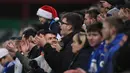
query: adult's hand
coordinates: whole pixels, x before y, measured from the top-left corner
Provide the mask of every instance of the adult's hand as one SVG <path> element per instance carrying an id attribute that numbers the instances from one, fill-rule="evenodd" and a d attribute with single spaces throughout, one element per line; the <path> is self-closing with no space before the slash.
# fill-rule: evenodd
<path id="1" fill-rule="evenodd" d="M 4 44 L 4 47 L 10 51 L 11 52 L 17 52 L 17 49 L 14 41 L 10 40 L 8 42 L 7 40 Z"/>
<path id="2" fill-rule="evenodd" d="M 43 46 L 47 43 L 45 37 L 44 36 L 40 37 L 36 35 L 35 38 L 35 43 L 40 46 L 43 47 L 45 47 Z"/>
<path id="3" fill-rule="evenodd" d="M 53 49 L 54 48 L 55 48 L 57 52 L 61 52 L 60 51 L 62 47 L 60 45 L 58 40 L 56 39 L 54 40 L 53 41 L 51 45 Z"/>
<path id="4" fill-rule="evenodd" d="M 24 53 L 28 52 L 29 50 L 29 41 L 22 40 L 20 43 L 20 45 L 19 49 Z"/>

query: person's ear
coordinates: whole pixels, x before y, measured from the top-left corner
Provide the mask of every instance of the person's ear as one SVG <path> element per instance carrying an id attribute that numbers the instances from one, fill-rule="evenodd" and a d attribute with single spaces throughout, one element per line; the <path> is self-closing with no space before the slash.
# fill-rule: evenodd
<path id="1" fill-rule="evenodd" d="M 44 36 L 41 34 L 38 36 L 42 38 Z"/>
<path id="2" fill-rule="evenodd" d="M 117 32 L 115 27 L 111 27 L 110 31 L 111 31 L 112 34 L 118 33 Z"/>
<path id="3" fill-rule="evenodd" d="M 92 18 L 91 23 L 92 24 L 96 23 L 96 19 L 94 18 Z"/>
<path id="4" fill-rule="evenodd" d="M 29 39 L 29 41 L 33 41 L 34 37 L 33 39 L 33 36 L 30 36 Z"/>
<path id="5" fill-rule="evenodd" d="M 72 25 L 67 25 L 67 29 L 71 30 L 72 29 Z"/>

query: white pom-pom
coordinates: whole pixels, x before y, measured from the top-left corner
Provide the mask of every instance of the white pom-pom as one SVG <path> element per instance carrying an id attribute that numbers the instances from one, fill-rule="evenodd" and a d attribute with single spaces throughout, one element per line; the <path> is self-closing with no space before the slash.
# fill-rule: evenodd
<path id="1" fill-rule="evenodd" d="M 58 21 L 60 19 L 57 17 L 53 20 Z"/>

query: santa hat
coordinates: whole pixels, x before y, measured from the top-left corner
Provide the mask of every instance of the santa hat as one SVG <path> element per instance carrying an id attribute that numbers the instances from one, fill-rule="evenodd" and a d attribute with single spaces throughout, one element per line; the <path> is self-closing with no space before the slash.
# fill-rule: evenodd
<path id="1" fill-rule="evenodd" d="M 5 48 L 0 48 L 0 58 L 1 58 L 9 54 L 8 50 Z"/>
<path id="2" fill-rule="evenodd" d="M 43 17 L 47 19 L 54 19 L 56 21 L 60 20 L 59 19 L 57 13 L 57 12 L 53 7 L 46 5 L 42 6 L 42 7 L 38 9 L 37 14 L 39 16 Z"/>

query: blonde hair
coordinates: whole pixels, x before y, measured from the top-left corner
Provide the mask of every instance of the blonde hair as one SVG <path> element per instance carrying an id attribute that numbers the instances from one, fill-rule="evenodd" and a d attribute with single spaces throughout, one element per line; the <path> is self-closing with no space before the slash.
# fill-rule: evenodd
<path id="1" fill-rule="evenodd" d="M 74 35 L 76 36 L 74 36 L 79 44 L 80 44 L 84 45 L 87 39 L 87 36 L 85 32 L 80 32 L 76 34 Z"/>

